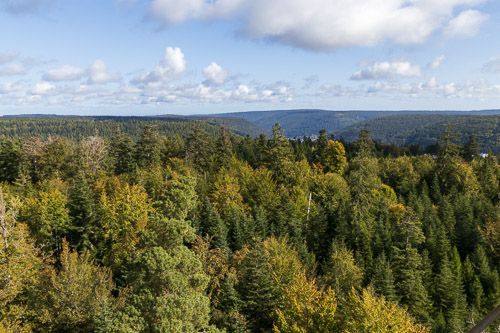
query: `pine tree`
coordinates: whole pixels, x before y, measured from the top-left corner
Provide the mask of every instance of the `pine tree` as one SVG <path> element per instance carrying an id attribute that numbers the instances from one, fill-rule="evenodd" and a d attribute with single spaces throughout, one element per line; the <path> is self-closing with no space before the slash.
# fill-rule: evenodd
<path id="1" fill-rule="evenodd" d="M 114 171 L 116 175 L 133 172 L 135 166 L 134 155 L 134 150 L 133 143 L 129 136 L 125 135 L 120 131 L 111 143 L 110 152 L 114 161 Z"/>
<path id="2" fill-rule="evenodd" d="M 220 217 L 220 216 L 206 197 L 202 202 L 201 207 L 199 227 L 201 235 L 207 235 L 210 237 L 210 241 L 213 247 L 222 248 L 227 246 L 227 236 L 228 232 L 227 227 Z"/>
<path id="3" fill-rule="evenodd" d="M 252 331 L 257 332 L 270 330 L 276 317 L 276 310 L 284 308 L 284 295 L 286 290 L 292 285 L 294 280 L 303 270 L 298 254 L 284 239 L 270 238 L 255 246 L 246 255 L 242 261 L 239 270 L 239 279 L 238 287 L 243 303 L 243 312 L 247 317 Z"/>
<path id="4" fill-rule="evenodd" d="M 219 131 L 219 135 L 216 141 L 214 157 L 215 157 L 215 166 L 216 170 L 220 170 L 221 168 L 225 168 L 229 167 L 229 164 L 233 155 L 233 147 L 230 134 L 227 128 L 221 127 Z"/>
<path id="5" fill-rule="evenodd" d="M 474 159 L 479 157 L 480 152 L 480 148 L 475 135 L 470 135 L 468 140 L 463 149 L 463 156 L 466 161 L 471 161 Z"/>
<path id="6" fill-rule="evenodd" d="M 186 160 L 191 163 L 197 170 L 203 172 L 207 172 L 211 171 L 211 165 L 213 150 L 213 146 L 208 134 L 201 126 L 197 125 L 193 129 L 189 134 L 186 140 Z"/>
<path id="7" fill-rule="evenodd" d="M 209 282 L 209 278 L 204 272 L 202 263 L 196 254 L 188 247 L 194 240 L 194 230 L 186 221 L 152 217 L 148 224 L 139 250 L 134 252 L 129 264 L 125 283 L 129 286 L 129 290 L 124 308 L 114 314 L 115 326 L 121 329 L 116 331 L 169 332 L 176 333 L 205 331 L 218 332 L 209 325 L 210 301 L 205 292 Z"/>
<path id="8" fill-rule="evenodd" d="M 18 143 L 12 139 L 0 138 L 0 182 L 14 182 L 18 177 L 20 173 L 21 163 L 21 149 Z"/>
<path id="9" fill-rule="evenodd" d="M 324 165 L 325 159 L 326 154 L 328 146 L 328 135 L 326 130 L 325 129 L 321 129 L 316 143 L 316 150 L 314 156 L 314 161 L 323 165 Z"/>
<path id="10" fill-rule="evenodd" d="M 398 302 L 398 297 L 396 293 L 394 275 L 390 263 L 386 258 L 384 252 L 374 261 L 374 271 L 371 283 L 377 295 L 382 296 L 389 301 Z"/>
<path id="11" fill-rule="evenodd" d="M 135 150 L 135 158 L 136 162 L 139 167 L 149 167 L 160 164 L 161 155 L 160 152 L 160 139 L 154 127 L 150 125 L 144 127 L 139 139 L 136 145 Z"/>
<path id="12" fill-rule="evenodd" d="M 407 305 L 409 308 L 410 312 L 423 322 L 427 323 L 431 322 L 430 311 L 431 304 L 428 293 L 423 284 L 423 274 L 421 270 L 422 266 L 422 259 L 416 249 L 411 247 L 407 247 L 401 250 L 396 248 L 394 249 L 395 255 L 394 260 L 395 266 L 396 288 L 398 294 L 401 298 L 401 303 Z"/>
<path id="13" fill-rule="evenodd" d="M 461 276 L 456 274 L 451 268 L 451 264 L 447 259 L 443 259 L 441 263 L 438 275 L 436 276 L 435 285 L 435 292 L 434 303 L 439 313 L 443 313 L 446 323 L 446 331 L 453 332 L 461 331 L 464 325 L 465 309 L 465 297 L 463 293 Z"/>
<path id="14" fill-rule="evenodd" d="M 93 230 L 96 222 L 97 215 L 95 196 L 95 194 L 91 186 L 83 174 L 78 174 L 74 179 L 69 190 L 68 205 L 71 221 L 71 225 L 69 235 L 69 240 L 70 244 L 80 249 L 91 249 L 93 246 L 92 241 L 95 234 Z"/>
<path id="15" fill-rule="evenodd" d="M 356 156 L 361 157 L 370 157 L 374 155 L 375 151 L 375 145 L 371 137 L 370 132 L 366 129 L 362 129 L 359 133 L 358 139 L 356 142 Z"/>
<path id="16" fill-rule="evenodd" d="M 267 159 L 269 167 L 278 182 L 284 182 L 287 176 L 286 171 L 286 164 L 293 160 L 293 153 L 292 148 L 288 140 L 279 124 L 275 124 L 272 129 L 273 135 L 270 141 L 269 148 L 267 152 Z"/>

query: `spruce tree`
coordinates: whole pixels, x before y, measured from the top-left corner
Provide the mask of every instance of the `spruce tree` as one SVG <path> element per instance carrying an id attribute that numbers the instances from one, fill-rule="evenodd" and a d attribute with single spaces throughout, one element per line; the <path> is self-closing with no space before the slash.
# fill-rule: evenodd
<path id="1" fill-rule="evenodd" d="M 374 271 L 371 283 L 373 286 L 374 290 L 378 295 L 382 296 L 389 301 L 398 302 L 399 299 L 396 293 L 394 275 L 390 263 L 386 258 L 385 254 L 383 252 L 374 262 Z"/>

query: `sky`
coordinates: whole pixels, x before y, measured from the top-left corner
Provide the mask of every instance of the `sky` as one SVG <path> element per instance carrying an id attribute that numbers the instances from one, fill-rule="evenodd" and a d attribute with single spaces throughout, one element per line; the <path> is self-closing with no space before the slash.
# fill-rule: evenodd
<path id="1" fill-rule="evenodd" d="M 61 114 L 108 115 L 199 114 L 256 110 L 309 108 L 335 110 L 464 110 L 500 108 L 500 0 L 491 0 L 0 0 L 0 114 L 44 113 Z"/>

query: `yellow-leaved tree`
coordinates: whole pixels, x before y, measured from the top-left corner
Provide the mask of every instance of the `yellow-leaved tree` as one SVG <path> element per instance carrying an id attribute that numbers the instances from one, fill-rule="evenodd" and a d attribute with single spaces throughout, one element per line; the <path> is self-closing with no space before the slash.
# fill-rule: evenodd
<path id="1" fill-rule="evenodd" d="M 427 333 L 431 331 L 428 328 L 416 322 L 405 309 L 394 303 L 386 301 L 383 297 L 377 297 L 371 289 L 365 289 L 360 293 L 353 290 L 350 296 L 350 303 L 346 312 L 343 332 L 348 333 L 392 333 L 396 332 L 401 333 Z"/>
<path id="2" fill-rule="evenodd" d="M 282 309 L 277 309 L 277 321 L 272 330 L 276 333 L 323 333 L 334 332 L 336 323 L 335 316 L 337 304 L 334 292 L 331 288 L 322 289 L 317 286 L 314 279 L 308 279 L 304 273 L 300 273 L 284 292 L 284 305 Z"/>

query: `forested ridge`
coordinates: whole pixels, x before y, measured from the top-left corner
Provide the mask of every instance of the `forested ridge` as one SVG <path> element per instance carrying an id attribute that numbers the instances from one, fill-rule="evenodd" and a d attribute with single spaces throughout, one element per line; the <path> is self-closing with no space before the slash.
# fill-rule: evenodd
<path id="1" fill-rule="evenodd" d="M 0 136 L 4 136 L 16 138 L 22 138 L 37 137 L 46 138 L 50 136 L 57 136 L 77 140 L 90 136 L 97 135 L 106 138 L 112 138 L 118 133 L 122 133 L 137 139 L 145 126 L 154 126 L 157 132 L 164 135 L 182 135 L 188 132 L 195 126 L 204 127 L 204 130 L 212 134 L 217 132 L 217 127 L 207 121 L 198 121 L 181 117 L 108 117 L 104 116 L 94 117 L 64 116 L 45 116 L 11 117 L 0 118 Z"/>
<path id="2" fill-rule="evenodd" d="M 452 127 L 455 132 L 460 134 L 457 138 L 458 142 L 465 143 L 471 135 L 475 135 L 483 153 L 491 150 L 497 154 L 500 153 L 500 115 L 470 116 L 472 115 L 442 115 L 436 114 L 426 115 L 416 114 L 414 115 L 393 115 L 361 122 L 352 125 L 342 129 L 337 134 L 345 140 L 350 141 L 355 140 L 357 135 L 361 129 L 368 129 L 375 140 L 402 146 L 420 145 L 422 147 L 427 147 L 435 145 L 441 133 L 448 127 Z"/>
<path id="3" fill-rule="evenodd" d="M 79 129 L 61 126 L 57 136 L 45 129 L 35 135 L 16 135 L 17 131 L 26 132 L 22 119 L 8 120 L 12 133 L 0 137 L 0 332 L 346 332 L 464 332 L 500 303 L 500 170 L 496 156 L 481 157 L 477 138 L 470 135 L 465 145 L 459 144 L 451 128 L 441 133 L 436 155 L 412 155 L 413 149 L 373 143 L 369 131 L 361 130 L 355 143 L 345 145 L 323 130 L 316 139 L 289 140 L 277 123 L 269 136 L 243 137 L 204 122 L 175 122 L 179 130 L 168 131 L 158 122 L 134 123 L 131 130 L 104 126 L 99 131 L 71 133 Z"/>

